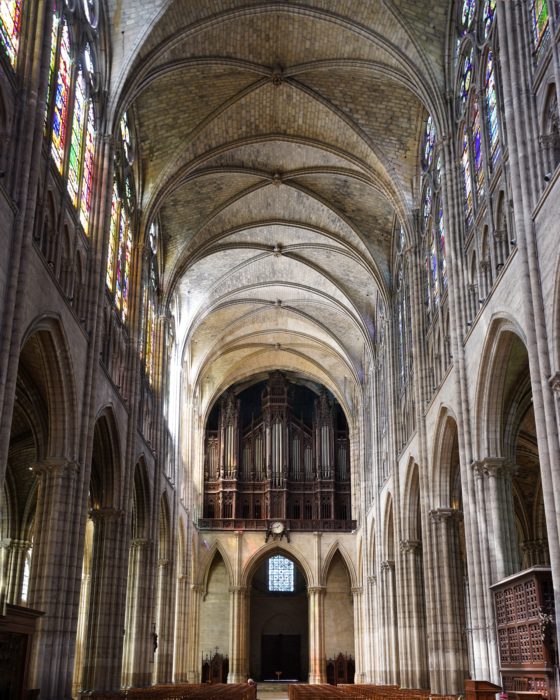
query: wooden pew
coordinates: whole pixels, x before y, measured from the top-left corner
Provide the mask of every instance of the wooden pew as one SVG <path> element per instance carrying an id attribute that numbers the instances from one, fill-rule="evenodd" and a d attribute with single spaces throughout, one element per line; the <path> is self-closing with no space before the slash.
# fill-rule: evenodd
<path id="1" fill-rule="evenodd" d="M 133 688 L 111 692 L 98 692 L 94 691 L 81 693 L 80 698 L 84 700 L 194 700 L 256 700 L 256 687 L 244 684 L 170 684 L 138 688 Z"/>

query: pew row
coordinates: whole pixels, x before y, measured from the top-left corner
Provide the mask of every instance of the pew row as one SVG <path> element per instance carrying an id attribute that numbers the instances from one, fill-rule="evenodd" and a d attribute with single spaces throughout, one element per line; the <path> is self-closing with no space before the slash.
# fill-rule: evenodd
<path id="1" fill-rule="evenodd" d="M 137 688 L 124 689 L 120 691 L 108 692 L 88 691 L 80 693 L 80 699 L 87 700 L 201 700 L 256 700 L 256 687 L 245 684 L 171 684 Z"/>

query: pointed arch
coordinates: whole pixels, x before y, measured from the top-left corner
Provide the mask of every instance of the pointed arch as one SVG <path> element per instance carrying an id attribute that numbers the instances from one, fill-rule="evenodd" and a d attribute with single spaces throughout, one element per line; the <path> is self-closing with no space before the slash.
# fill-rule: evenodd
<path id="1" fill-rule="evenodd" d="M 479 369 L 475 399 L 475 438 L 473 442 L 477 447 L 479 456 L 503 457 L 503 412 L 502 407 L 509 361 L 516 358 L 512 354 L 522 347 L 525 355 L 527 354 L 525 336 L 516 321 L 506 316 L 495 316 L 491 321 L 481 355 L 483 359 Z"/>
<path id="2" fill-rule="evenodd" d="M 158 558 L 161 560 L 168 560 L 172 558 L 171 543 L 171 513 L 168 494 L 165 490 L 161 496 L 160 500 L 159 517 L 158 546 Z"/>
<path id="3" fill-rule="evenodd" d="M 264 561 L 274 555 L 279 554 L 293 561 L 300 569 L 303 573 L 308 587 L 319 585 L 315 581 L 310 567 L 306 558 L 301 551 L 292 545 L 288 546 L 282 542 L 269 542 L 252 555 L 246 563 L 241 574 L 241 585 L 245 587 L 249 585 L 255 572 Z"/>
<path id="4" fill-rule="evenodd" d="M 44 315 L 35 319 L 29 326 L 23 336 L 20 357 L 20 365 L 28 360 L 30 373 L 46 404 L 48 424 L 47 457 L 59 458 L 74 460 L 76 456 L 78 430 L 76 423 L 78 412 L 74 370 L 66 334 L 59 316 Z"/>
<path id="5" fill-rule="evenodd" d="M 140 457 L 136 464 L 134 472 L 134 481 L 132 498 L 133 506 L 132 536 L 134 539 L 139 538 L 146 538 L 150 535 L 148 530 L 149 526 L 151 510 L 151 490 L 144 457 Z"/>
<path id="6" fill-rule="evenodd" d="M 391 493 L 389 493 L 386 500 L 384 512 L 383 525 L 383 552 L 384 560 L 391 561 L 395 561 L 395 537 L 393 497 Z"/>
<path id="7" fill-rule="evenodd" d="M 332 544 L 324 558 L 321 568 L 320 585 L 325 585 L 330 567 L 334 557 L 338 553 L 346 566 L 349 578 L 351 588 L 358 586 L 356 568 L 348 552 L 341 542 L 335 541 Z"/>
<path id="8" fill-rule="evenodd" d="M 454 468 L 458 466 L 457 421 L 454 413 L 448 406 L 442 406 L 437 420 L 432 455 L 430 507 L 434 508 L 451 507 L 454 473 Z"/>
<path id="9" fill-rule="evenodd" d="M 220 541 L 217 540 L 212 543 L 205 557 L 200 557 L 198 570 L 197 568 L 198 578 L 197 583 L 202 586 L 203 591 L 207 592 L 208 579 L 214 560 L 218 557 L 222 559 L 227 571 L 229 583 L 232 585 L 234 581 L 234 573 L 232 565 L 227 552 Z"/>
<path id="10" fill-rule="evenodd" d="M 419 531 L 420 509 L 420 492 L 419 467 L 412 457 L 411 457 L 408 463 L 403 492 L 403 497 L 401 531 L 402 539 L 420 541 L 422 536 Z"/>
<path id="11" fill-rule="evenodd" d="M 119 429 L 113 408 L 109 405 L 105 407 L 98 413 L 94 427 L 94 433 L 90 487 L 91 508 L 119 508 L 121 501 L 122 464 Z"/>

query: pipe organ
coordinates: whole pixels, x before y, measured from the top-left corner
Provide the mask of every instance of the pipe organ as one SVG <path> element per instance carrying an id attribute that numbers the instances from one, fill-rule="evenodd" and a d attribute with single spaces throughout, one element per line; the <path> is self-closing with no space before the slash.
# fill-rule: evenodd
<path id="1" fill-rule="evenodd" d="M 299 401 L 303 391 L 307 400 L 306 411 L 297 416 L 293 406 L 294 386 L 281 372 L 273 372 L 260 393 L 259 404 L 249 417 L 244 401 L 244 392 L 226 391 L 219 400 L 217 425 L 207 426 L 205 437 L 204 490 L 204 512 L 199 524 L 203 527 L 231 527 L 234 520 L 236 527 L 259 528 L 269 520 L 278 519 L 288 521 L 291 529 L 350 529 L 354 526 L 350 511 L 350 463 L 348 426 L 340 408 L 323 387 L 315 394 L 308 389 L 299 389 Z"/>

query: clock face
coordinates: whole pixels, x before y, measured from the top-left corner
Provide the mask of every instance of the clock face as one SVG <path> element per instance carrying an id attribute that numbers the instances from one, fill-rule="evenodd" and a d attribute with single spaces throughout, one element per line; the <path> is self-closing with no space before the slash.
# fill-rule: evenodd
<path id="1" fill-rule="evenodd" d="M 275 522 L 271 525 L 271 529 L 274 534 L 281 534 L 284 530 L 284 524 L 281 522 Z"/>

